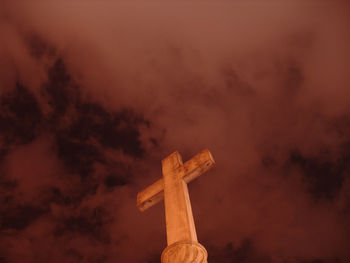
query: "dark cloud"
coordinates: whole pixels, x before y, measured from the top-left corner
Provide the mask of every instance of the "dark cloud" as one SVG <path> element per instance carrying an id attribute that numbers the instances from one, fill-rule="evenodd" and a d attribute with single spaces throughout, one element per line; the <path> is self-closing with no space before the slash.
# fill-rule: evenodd
<path id="1" fill-rule="evenodd" d="M 20 206 L 15 204 L 15 205 L 11 207 L 6 207 L 5 205 L 5 208 L 2 212 L 2 223 L 1 225 L 2 229 L 10 229 L 21 230 L 25 228 L 31 223 L 45 212 L 42 208 L 38 207 L 34 207 L 27 205 Z"/>
<path id="2" fill-rule="evenodd" d="M 16 82 L 14 88 L 8 92 L 2 94 L 1 101 L 0 126 L 3 143 L 3 150 L 13 145 L 24 144 L 31 142 L 38 134 L 39 126 L 43 116 L 37 101 L 33 93 L 31 93 L 22 83 Z"/>
<path id="3" fill-rule="evenodd" d="M 332 163 L 328 160 L 322 162 L 322 157 L 313 159 L 311 158 L 306 158 L 303 156 L 297 150 L 292 152 L 291 152 L 289 161 L 292 164 L 299 166 L 304 174 L 307 182 L 310 186 L 310 191 L 315 198 L 323 198 L 334 199 L 339 193 L 342 187 L 344 180 L 344 175 L 348 173 L 349 167 L 349 157 L 344 156 L 344 159 L 336 160 L 336 163 Z"/>
<path id="4" fill-rule="evenodd" d="M 31 56 L 39 60 L 43 58 L 49 57 L 53 57 L 56 55 L 56 51 L 52 44 L 50 44 L 42 38 L 39 34 L 33 32 L 27 33 L 29 32 L 25 32 L 24 42 L 25 42 Z"/>
<path id="5" fill-rule="evenodd" d="M 48 70 L 48 82 L 44 84 L 43 89 L 44 94 L 47 96 L 48 103 L 52 109 L 52 114 L 51 118 L 57 122 L 57 118 L 64 116 L 70 106 L 72 106 L 77 103 L 78 99 L 79 99 L 78 88 L 71 78 L 62 59 L 58 58 L 54 63 Z"/>
<path id="6" fill-rule="evenodd" d="M 41 86 L 39 92 L 33 91 L 19 82 L 14 83 L 14 88 L 7 89 L 1 96 L 1 122 L 2 164 L 3 172 L 1 176 L 1 199 L 3 205 L 1 209 L 1 231 L 9 238 L 1 241 L 4 252 L 3 260 L 13 261 L 16 257 L 11 255 L 11 251 L 5 252 L 10 238 L 15 242 L 43 218 L 48 217 L 53 227 L 46 233 L 52 239 L 63 239 L 80 237 L 107 245 L 112 241 L 107 226 L 115 221 L 113 212 L 101 204 L 89 208 L 84 204 L 89 196 L 96 196 L 99 188 L 110 193 L 134 180 L 125 158 L 141 158 L 145 152 L 140 137 L 140 126 L 150 127 L 150 123 L 130 108 L 122 108 L 118 111 L 111 110 L 91 100 L 83 99 L 80 92 L 81 88 L 70 74 L 63 58 L 57 56 L 53 47 L 45 42 L 37 34 L 30 37 L 24 38 L 30 54 L 35 60 L 47 60 L 43 65 L 48 77 Z M 28 154 L 37 154 L 43 163 L 48 161 L 48 156 L 43 155 L 37 147 L 41 147 L 44 142 L 44 147 L 60 166 L 64 174 L 58 175 L 56 170 L 37 174 L 36 170 L 28 172 L 24 169 L 41 164 L 32 162 L 23 165 L 23 158 L 28 158 Z M 82 249 L 66 248 L 62 247 L 62 256 L 74 260 L 83 260 L 86 256 Z M 114 159 L 108 151 L 115 151 L 127 156 L 123 159 Z M 96 262 L 105 262 L 107 255 L 101 255 Z M 35 202 L 30 198 L 25 199 L 27 195 L 36 197 Z"/>
<path id="7" fill-rule="evenodd" d="M 87 210 L 81 211 L 81 213 L 77 215 L 73 215 L 66 218 L 60 219 L 54 232 L 54 236 L 60 237 L 64 235 L 72 235 L 76 234 L 85 236 L 89 236 L 95 239 L 100 242 L 105 243 L 110 243 L 110 237 L 106 231 L 105 232 L 104 225 L 106 224 L 105 219 L 103 208 L 98 207 L 91 210 Z"/>
<path id="8" fill-rule="evenodd" d="M 260 254 L 254 247 L 253 241 L 248 239 L 243 241 L 239 246 L 235 247 L 232 243 L 228 243 L 224 248 L 212 248 L 213 256 L 209 256 L 208 261 L 214 262 L 227 263 L 231 262 L 246 263 L 250 262 L 254 263 L 254 262 L 258 263 L 271 262 L 271 258 L 265 255 Z"/>

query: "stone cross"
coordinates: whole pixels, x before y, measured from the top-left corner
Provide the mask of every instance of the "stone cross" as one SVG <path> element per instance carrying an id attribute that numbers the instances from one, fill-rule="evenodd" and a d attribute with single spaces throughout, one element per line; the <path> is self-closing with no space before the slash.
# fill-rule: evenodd
<path id="1" fill-rule="evenodd" d="M 215 162 L 210 152 L 206 149 L 201 152 L 188 161 L 183 164 L 181 156 L 177 151 L 162 160 L 162 171 L 163 177 L 137 194 L 137 206 L 142 212 L 160 201 L 164 198 L 167 236 L 167 243 L 168 247 L 162 253 L 162 263 L 193 262 L 203 263 L 207 261 L 207 253 L 204 247 L 198 243 L 188 191 L 187 184 L 214 166 Z"/>

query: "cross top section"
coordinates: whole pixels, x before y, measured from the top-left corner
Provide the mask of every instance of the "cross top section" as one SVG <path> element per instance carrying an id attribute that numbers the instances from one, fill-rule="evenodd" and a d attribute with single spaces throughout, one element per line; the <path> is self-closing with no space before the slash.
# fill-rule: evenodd
<path id="1" fill-rule="evenodd" d="M 188 161 L 183 164 L 181 156 L 177 151 L 171 154 L 162 160 L 162 169 L 163 177 L 137 194 L 137 206 L 142 212 L 160 201 L 164 198 L 165 208 L 167 239 L 168 246 L 177 242 L 189 241 L 193 242 L 197 242 L 197 238 L 195 228 L 190 201 L 188 191 L 187 184 L 214 166 L 215 162 L 209 150 L 205 149 Z"/>

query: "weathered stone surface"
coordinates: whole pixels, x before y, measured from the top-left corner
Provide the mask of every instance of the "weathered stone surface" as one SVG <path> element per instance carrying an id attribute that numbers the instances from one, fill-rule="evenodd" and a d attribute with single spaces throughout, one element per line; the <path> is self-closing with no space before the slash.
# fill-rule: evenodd
<path id="1" fill-rule="evenodd" d="M 185 171 L 182 174 L 185 182 L 188 183 L 195 179 L 205 172 L 212 168 L 214 166 L 215 162 L 209 150 L 205 149 L 186 162 L 181 166 L 177 169 Z M 154 183 L 138 193 L 137 198 L 137 205 L 140 210 L 143 211 L 147 210 L 150 207 L 154 205 L 163 199 L 164 193 L 164 184 L 163 177 Z"/>
<path id="2" fill-rule="evenodd" d="M 137 206 L 142 211 L 147 209 L 164 198 L 167 236 L 167 242 L 168 246 L 164 251 L 162 255 L 162 262 L 175 263 L 188 262 L 201 263 L 207 262 L 207 253 L 204 247 L 198 243 L 189 195 L 187 185 L 191 181 L 198 177 L 216 164 L 210 152 L 206 149 L 201 152 L 188 161 L 183 164 L 181 156 L 178 152 L 174 152 L 162 160 L 162 168 L 163 178 L 157 181 L 142 191 L 137 194 Z"/>
<path id="3" fill-rule="evenodd" d="M 197 242 L 189 241 L 181 241 L 173 244 L 165 248 L 162 254 L 161 259 L 161 263 L 207 263 L 207 251 L 202 245 Z"/>

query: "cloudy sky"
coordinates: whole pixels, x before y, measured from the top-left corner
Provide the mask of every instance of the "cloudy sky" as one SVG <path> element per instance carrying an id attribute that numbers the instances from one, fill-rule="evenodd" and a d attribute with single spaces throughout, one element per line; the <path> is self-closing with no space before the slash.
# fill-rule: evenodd
<path id="1" fill-rule="evenodd" d="M 68 1 L 22 2 L 2 1 L 0 7 L 0 263 L 151 263 L 160 262 L 160 255 L 166 244 L 164 207 L 161 203 L 142 213 L 136 208 L 136 194 L 161 177 L 161 159 L 177 149 L 186 160 L 205 148 L 210 149 L 218 165 L 188 186 L 199 240 L 207 249 L 211 263 L 350 263 L 350 21 L 350 4 L 336 0 L 301 1 L 297 0 L 253 1 L 184 1 L 120 1 Z"/>

